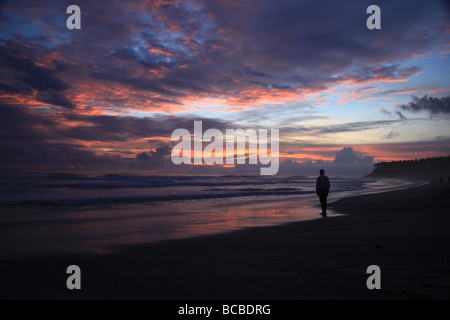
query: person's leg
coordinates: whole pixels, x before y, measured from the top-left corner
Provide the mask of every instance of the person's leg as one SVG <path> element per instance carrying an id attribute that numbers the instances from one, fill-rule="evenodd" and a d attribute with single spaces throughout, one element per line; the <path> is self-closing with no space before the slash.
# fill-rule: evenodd
<path id="1" fill-rule="evenodd" d="M 323 199 L 323 209 L 322 209 L 326 216 L 327 211 L 326 213 L 327 207 L 327 197 L 329 192 L 327 189 L 325 192 L 324 190 Z"/>
<path id="2" fill-rule="evenodd" d="M 321 206 L 323 214 L 324 215 L 326 216 L 327 212 L 326 211 L 327 207 L 326 200 L 326 196 L 322 196 Z"/>
<path id="3" fill-rule="evenodd" d="M 326 214 L 326 194 L 325 196 L 324 192 L 320 191 L 319 194 L 320 203 L 321 203 L 322 212 L 321 214 L 325 216 Z"/>

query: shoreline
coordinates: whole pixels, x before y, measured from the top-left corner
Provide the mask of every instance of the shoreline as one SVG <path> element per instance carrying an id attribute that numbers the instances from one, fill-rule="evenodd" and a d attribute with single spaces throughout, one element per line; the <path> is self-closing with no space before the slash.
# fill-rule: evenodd
<path id="1" fill-rule="evenodd" d="M 449 184 L 430 184 L 424 186 L 345 198 L 330 204 L 330 209 L 344 215 L 338 217 L 289 223 L 275 226 L 257 227 L 212 235 L 131 246 L 121 252 L 104 255 L 66 254 L 0 262 L 1 298 L 8 299 L 237 299 L 448 299 L 450 295 L 450 258 L 447 251 L 450 246 L 450 218 L 448 213 L 450 188 Z M 82 290 L 70 291 L 65 286 L 67 265 L 78 264 L 82 271 Z M 381 290 L 368 290 L 366 268 L 375 264 L 381 268 Z"/>
<path id="2" fill-rule="evenodd" d="M 273 226 L 294 222 L 321 219 L 318 214 L 320 209 L 316 194 L 311 191 L 307 193 L 277 196 L 271 195 L 254 197 L 220 198 L 187 201 L 171 201 L 167 203 L 143 204 L 134 206 L 92 207 L 79 208 L 54 206 L 46 207 L 2 207 L 2 220 L 0 224 L 0 243 L 7 243 L 8 246 L 0 245 L 0 261 L 24 258 L 36 258 L 43 255 L 55 255 L 59 252 L 105 254 L 118 252 L 117 248 L 124 248 L 135 245 L 224 233 L 242 229 L 265 226 Z M 394 182 L 372 181 L 373 185 L 354 190 L 339 189 L 330 193 L 329 202 L 353 195 L 377 193 L 406 188 L 421 183 L 394 179 Z"/>

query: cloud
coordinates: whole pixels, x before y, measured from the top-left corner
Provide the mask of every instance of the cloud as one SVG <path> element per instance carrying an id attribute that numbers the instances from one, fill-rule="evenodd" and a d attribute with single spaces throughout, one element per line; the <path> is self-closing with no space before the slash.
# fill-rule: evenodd
<path id="1" fill-rule="evenodd" d="M 170 137 L 173 131 L 178 128 L 184 128 L 192 132 L 194 121 L 198 120 L 202 121 L 203 129 L 215 128 L 223 131 L 227 128 L 233 128 L 233 124 L 217 119 L 208 119 L 190 116 L 181 117 L 164 115 L 144 118 L 125 116 L 101 115 L 80 115 L 69 112 L 52 115 L 45 110 L 27 108 L 21 105 L 11 105 L 0 103 L 1 116 L 0 121 L 0 162 L 3 168 L 30 169 L 65 169 L 75 168 L 88 170 L 137 169 L 145 169 L 154 170 L 163 165 L 168 167 L 164 160 L 171 151 Z"/>
<path id="2" fill-rule="evenodd" d="M 390 119 L 393 115 L 393 113 L 384 109 L 385 108 L 382 108 L 379 110 L 378 111 L 385 115 L 390 117 Z M 407 120 L 407 119 L 400 111 L 396 110 L 395 109 L 395 113 L 399 118 L 401 120 Z"/>
<path id="3" fill-rule="evenodd" d="M 63 93 L 71 87 L 58 77 L 58 71 L 47 67 L 43 67 L 36 64 L 37 57 L 33 49 L 20 43 L 10 42 L 2 46 L 0 54 L 0 65 L 2 65 L 2 69 L 1 73 L 4 80 L 8 79 L 9 83 L 1 83 L 0 90 L 8 94 L 13 94 L 17 93 L 27 95 L 31 95 L 36 91 L 35 99 L 44 103 L 65 108 L 72 109 L 76 107 Z"/>
<path id="4" fill-rule="evenodd" d="M 65 2 L 4 1 L 1 15 L 6 31 L 0 34 L 2 57 L 0 63 L 6 74 L 15 74 L 9 81 L 4 80 L 0 87 L 10 93 L 19 93 L 40 102 L 68 109 L 95 102 L 116 111 L 129 101 L 135 102 L 126 105 L 126 109 L 156 108 L 167 112 L 178 112 L 186 101 L 204 98 L 224 99 L 230 108 L 254 105 L 267 100 L 255 98 L 262 95 L 275 101 L 302 99 L 298 96 L 299 90 L 313 90 L 330 88 L 340 81 L 358 85 L 382 81 L 404 81 L 421 72 L 418 66 L 402 67 L 399 62 L 431 51 L 444 45 L 447 40 L 445 34 L 448 18 L 439 1 L 429 1 L 426 6 L 420 1 L 382 1 L 378 3 L 383 9 L 383 32 L 369 32 L 365 26 L 367 2 L 351 1 L 345 5 L 331 0 L 298 2 L 287 0 L 274 1 L 264 0 L 232 1 L 212 0 L 172 1 L 167 2 L 140 0 L 127 1 L 111 0 L 106 7 L 99 3 L 83 0 L 77 2 L 82 11 L 82 30 L 70 33 L 65 27 Z M 107 95 L 84 101 L 81 93 L 87 86 L 93 93 L 97 87 L 109 87 L 113 85 L 123 94 L 119 100 Z M 39 94 L 33 95 L 33 90 L 37 90 Z"/>
<path id="5" fill-rule="evenodd" d="M 374 129 L 382 127 L 391 125 L 399 122 L 401 120 L 376 120 L 374 121 L 368 121 L 352 122 L 341 124 L 317 127 L 310 129 L 320 133 L 338 133 L 345 132 L 362 131 Z"/>
<path id="6" fill-rule="evenodd" d="M 66 97 L 64 95 L 57 92 L 52 91 L 48 91 L 46 92 L 39 92 L 36 96 L 36 100 L 48 104 L 55 106 L 58 106 L 69 109 L 73 109 L 77 106 Z"/>
<path id="7" fill-rule="evenodd" d="M 344 4 L 334 1 L 205 0 L 171 1 L 135 0 L 128 1 L 110 0 L 106 6 L 100 2 L 77 0 L 82 12 L 82 30 L 70 31 L 65 27 L 67 2 L 18 0 L 2 1 L 0 13 L 0 112 L 2 151 L 1 162 L 12 166 L 23 163 L 53 166 L 102 167 L 136 164 L 136 153 L 148 164 L 156 164 L 163 156 L 168 137 L 175 128 L 191 129 L 194 119 L 202 120 L 205 128 L 232 128 L 237 124 L 226 120 L 234 116 L 221 114 L 215 118 L 184 116 L 188 113 L 235 111 L 237 122 L 254 125 L 272 121 L 280 123 L 283 134 L 293 137 L 300 132 L 315 135 L 362 131 L 389 126 L 405 119 L 402 112 L 423 110 L 433 113 L 448 113 L 448 108 L 429 101 L 406 106 L 390 113 L 400 119 L 386 121 L 359 121 L 323 127 L 312 122 L 320 119 L 320 113 L 308 118 L 304 107 L 311 99 L 317 101 L 341 85 L 355 88 L 355 99 L 374 97 L 394 91 L 381 91 L 383 86 L 356 88 L 369 83 L 406 81 L 423 71 L 417 66 L 404 66 L 405 61 L 441 48 L 448 40 L 448 15 L 439 1 L 379 1 L 383 14 L 382 32 L 370 32 L 365 26 L 367 1 L 351 1 Z"/>
<path id="8" fill-rule="evenodd" d="M 395 112 L 399 117 L 399 118 L 403 120 L 408 119 L 399 111 L 395 111 Z"/>
<path id="9" fill-rule="evenodd" d="M 360 156 L 355 152 L 353 148 L 349 146 L 350 147 L 344 147 L 341 151 L 337 152 L 333 163 L 336 165 L 352 165 L 365 164 L 369 163 L 371 165 L 373 161 L 374 157 L 372 156 Z"/>
<path id="10" fill-rule="evenodd" d="M 155 150 L 151 150 L 148 152 L 143 152 L 136 154 L 137 166 L 142 169 L 156 169 L 154 168 L 162 169 L 166 169 L 169 167 L 174 167 L 170 159 L 171 152 L 172 150 L 172 146 L 168 144 L 160 144 Z"/>
<path id="11" fill-rule="evenodd" d="M 383 136 L 387 139 L 392 139 L 394 137 L 399 136 L 398 132 L 392 131 L 390 131 L 387 135 Z"/>
<path id="12" fill-rule="evenodd" d="M 359 85 L 367 83 L 378 82 L 402 82 L 407 80 L 411 76 L 419 74 L 421 71 L 421 69 L 417 67 L 401 68 L 399 64 L 394 64 L 390 65 L 384 65 L 380 67 L 370 67 L 362 68 L 354 74 L 343 76 L 341 80 L 350 81 L 354 83 Z"/>
<path id="13" fill-rule="evenodd" d="M 333 161 L 328 161 L 318 160 L 314 161 L 298 162 L 290 160 L 281 163 L 280 168 L 280 174 L 296 174 L 311 175 L 318 174 L 320 169 L 325 169 L 326 173 L 332 176 L 345 175 L 361 176 L 370 173 L 373 168 L 373 164 L 374 156 L 364 155 L 356 151 L 350 146 L 344 147 L 336 153 Z"/>
<path id="14" fill-rule="evenodd" d="M 386 110 L 387 109 L 382 108 L 378 110 L 376 111 L 378 111 L 385 115 L 389 116 L 390 118 L 392 115 L 392 113 L 391 112 Z"/>
<path id="15" fill-rule="evenodd" d="M 450 114 L 450 96 L 440 98 L 432 97 L 428 97 L 426 94 L 424 97 L 420 98 L 412 96 L 412 101 L 407 104 L 399 105 L 398 108 L 406 111 L 415 112 L 419 112 L 424 111 L 430 113 L 431 115 L 444 114 Z"/>

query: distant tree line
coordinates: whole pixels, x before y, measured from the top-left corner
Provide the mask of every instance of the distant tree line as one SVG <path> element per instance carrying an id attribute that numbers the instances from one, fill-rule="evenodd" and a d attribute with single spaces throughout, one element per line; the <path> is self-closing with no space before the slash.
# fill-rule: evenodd
<path id="1" fill-rule="evenodd" d="M 374 165 L 374 170 L 367 176 L 372 177 L 395 178 L 417 178 L 444 182 L 445 181 L 450 182 L 450 156 L 445 157 L 437 157 L 415 160 L 405 160 L 386 162 L 379 162 Z"/>

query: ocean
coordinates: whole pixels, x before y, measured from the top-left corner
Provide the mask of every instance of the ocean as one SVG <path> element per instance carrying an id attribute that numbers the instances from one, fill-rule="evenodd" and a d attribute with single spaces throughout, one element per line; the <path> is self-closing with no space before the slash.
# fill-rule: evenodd
<path id="1" fill-rule="evenodd" d="M 319 202 L 315 193 L 315 177 L 292 176 L 170 176 L 119 174 L 89 175 L 60 173 L 55 174 L 0 175 L 0 259 L 16 258 L 54 253 L 83 252 L 98 254 L 122 250 L 129 245 L 199 236 L 250 227 L 275 225 L 284 223 L 321 218 Z M 331 187 L 329 202 L 348 196 L 410 187 L 410 182 L 399 180 L 380 180 L 365 178 L 330 177 Z M 330 217 L 335 215 L 331 210 Z"/>

